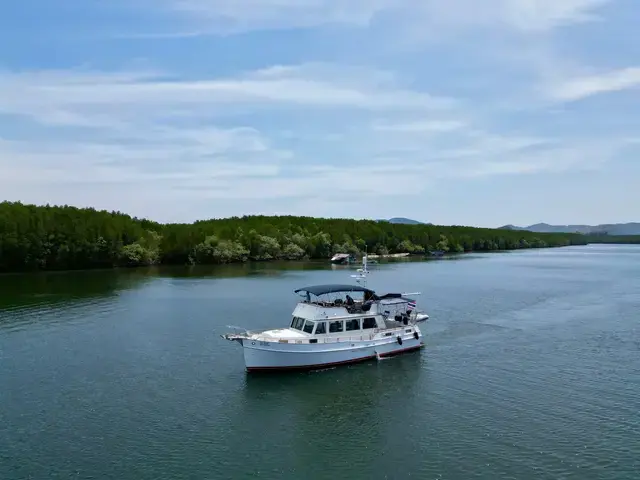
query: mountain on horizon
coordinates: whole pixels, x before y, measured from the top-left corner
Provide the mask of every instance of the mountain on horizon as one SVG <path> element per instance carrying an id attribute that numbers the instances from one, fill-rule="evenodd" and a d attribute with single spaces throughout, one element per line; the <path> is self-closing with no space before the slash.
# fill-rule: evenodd
<path id="1" fill-rule="evenodd" d="M 403 217 L 394 217 L 387 220 L 389 223 L 400 224 L 423 224 L 423 222 L 421 222 L 411 219 Z"/>
<path id="2" fill-rule="evenodd" d="M 593 234 L 604 234 L 616 236 L 625 235 L 640 235 L 640 223 L 634 222 L 628 223 L 589 225 L 552 225 L 545 223 L 538 223 L 525 227 L 521 227 L 509 224 L 498 228 L 500 229 L 515 230 L 524 230 L 541 233 L 570 233 Z"/>

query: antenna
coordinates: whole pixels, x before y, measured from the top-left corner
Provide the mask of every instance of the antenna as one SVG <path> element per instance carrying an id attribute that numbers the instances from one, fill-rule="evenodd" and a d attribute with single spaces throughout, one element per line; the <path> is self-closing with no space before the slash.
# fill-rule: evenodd
<path id="1" fill-rule="evenodd" d="M 366 288 L 366 279 L 369 272 L 367 266 L 367 247 L 365 243 L 365 253 L 363 256 L 363 266 L 361 269 L 357 269 L 358 274 L 354 275 L 351 275 L 351 277 L 356 279 L 356 282 Z"/>

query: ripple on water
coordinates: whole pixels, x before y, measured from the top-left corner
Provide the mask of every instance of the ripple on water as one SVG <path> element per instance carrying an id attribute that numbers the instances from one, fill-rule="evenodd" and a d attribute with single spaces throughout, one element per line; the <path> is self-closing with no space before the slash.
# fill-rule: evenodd
<path id="1" fill-rule="evenodd" d="M 124 480 L 208 478 L 355 478 L 532 479 L 629 480 L 637 478 L 640 444 L 640 373 L 637 362 L 640 340 L 636 314 L 640 305 L 640 262 L 581 253 L 579 249 L 480 256 L 463 262 L 409 262 L 375 270 L 376 285 L 406 287 L 429 293 L 423 302 L 432 318 L 425 325 L 427 348 L 417 353 L 388 360 L 306 374 L 255 376 L 245 374 L 241 350 L 216 336 L 230 323 L 253 327 L 278 324 L 289 314 L 290 298 L 281 294 L 306 283 L 327 283 L 345 272 L 305 271 L 268 277 L 192 278 L 182 281 L 151 278 L 114 294 L 55 301 L 49 297 L 38 297 L 33 304 L 0 311 L 0 445 L 0 478 L 116 478 Z"/>
<path id="2" fill-rule="evenodd" d="M 116 298 L 98 298 L 84 299 L 72 302 L 67 301 L 61 304 L 52 304 L 48 298 L 28 305 L 18 305 L 0 310 L 0 330 L 8 333 L 33 328 L 53 328 L 60 325 L 82 322 L 90 322 L 111 316 L 124 307 Z"/>

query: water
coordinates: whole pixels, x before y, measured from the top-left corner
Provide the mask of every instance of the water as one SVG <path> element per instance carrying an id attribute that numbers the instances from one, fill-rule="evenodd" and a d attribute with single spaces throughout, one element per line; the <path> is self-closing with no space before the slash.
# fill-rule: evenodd
<path id="1" fill-rule="evenodd" d="M 425 328 L 427 349 L 388 360 L 319 372 L 254 376 L 245 374 L 240 347 L 219 337 L 229 323 L 255 328 L 286 325 L 296 299 L 293 289 L 315 283 L 349 283 L 349 268 L 317 264 L 267 264 L 191 270 L 175 269 L 0 276 L 0 479 L 223 479 L 227 478 L 358 479 L 635 479 L 640 477 L 640 246 L 589 246 L 546 250 L 463 256 L 458 260 L 387 263 L 374 269 L 368 285 L 380 291 L 423 291 L 418 304 L 432 316 Z"/>

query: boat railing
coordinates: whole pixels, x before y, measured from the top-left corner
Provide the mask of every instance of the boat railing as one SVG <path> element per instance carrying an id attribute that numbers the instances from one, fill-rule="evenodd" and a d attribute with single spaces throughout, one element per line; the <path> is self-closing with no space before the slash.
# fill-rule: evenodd
<path id="1" fill-rule="evenodd" d="M 355 341 L 372 341 L 380 338 L 381 334 L 384 339 L 385 335 L 390 337 L 400 332 L 405 333 L 413 332 L 413 325 L 402 325 L 381 329 L 378 328 L 369 330 L 372 333 L 357 335 L 341 335 L 321 337 L 295 338 L 296 339 L 289 338 L 257 337 L 256 340 L 278 343 L 299 344 L 314 344 L 341 343 Z"/>
<path id="2" fill-rule="evenodd" d="M 318 338 L 318 343 L 340 343 L 354 341 L 371 341 L 378 337 L 379 339 L 379 333 L 384 332 L 388 334 L 388 336 L 392 336 L 403 328 L 394 328 L 392 329 L 380 329 L 379 332 L 367 335 L 353 336 L 326 337 L 322 338 Z M 408 329 L 410 327 L 404 327 Z"/>
<path id="3" fill-rule="evenodd" d="M 357 314 L 341 315 L 327 315 L 323 317 L 317 316 L 312 319 L 316 322 L 329 321 L 350 320 L 371 317 L 375 317 L 381 313 L 375 312 L 358 312 Z"/>
<path id="4" fill-rule="evenodd" d="M 248 338 L 251 336 L 259 335 L 265 332 L 272 330 L 272 329 L 267 328 L 255 330 L 250 330 L 243 327 L 235 326 L 231 325 L 227 325 L 227 328 L 231 329 L 233 333 L 227 334 L 236 337 L 243 337 Z"/>

